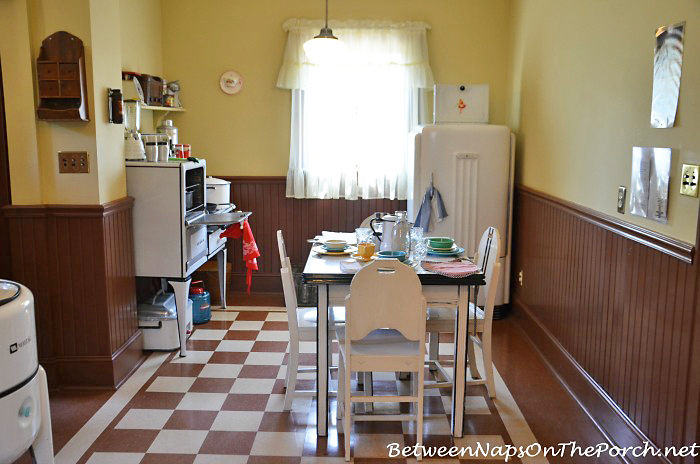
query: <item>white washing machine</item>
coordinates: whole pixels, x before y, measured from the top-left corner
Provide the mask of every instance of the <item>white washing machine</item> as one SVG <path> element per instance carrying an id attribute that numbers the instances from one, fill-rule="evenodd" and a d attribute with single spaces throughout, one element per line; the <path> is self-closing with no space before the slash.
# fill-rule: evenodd
<path id="1" fill-rule="evenodd" d="M 0 280 L 0 464 L 11 464 L 19 457 L 29 450 L 37 464 L 54 463 L 47 381 L 45 372 L 38 362 L 33 295 L 29 289 L 22 285 L 11 281 Z"/>

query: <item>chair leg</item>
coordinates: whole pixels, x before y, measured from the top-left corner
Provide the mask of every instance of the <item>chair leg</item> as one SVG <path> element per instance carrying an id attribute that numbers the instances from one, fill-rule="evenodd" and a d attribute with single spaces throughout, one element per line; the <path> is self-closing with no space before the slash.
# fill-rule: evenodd
<path id="1" fill-rule="evenodd" d="M 287 411 L 291 410 L 292 404 L 296 389 L 296 384 L 298 372 L 298 359 L 299 355 L 298 348 L 298 342 L 297 345 L 290 348 L 289 362 L 287 366 L 287 371 L 288 379 L 283 409 Z"/>
<path id="2" fill-rule="evenodd" d="M 496 397 L 495 384 L 493 370 L 493 366 L 491 344 L 491 333 L 484 333 L 482 336 L 482 342 L 481 344 L 486 380 L 487 391 L 491 399 Z"/>
<path id="3" fill-rule="evenodd" d="M 417 379 L 417 394 L 418 398 L 416 416 L 417 416 L 416 429 L 417 445 L 422 446 L 423 442 L 423 423 L 424 401 L 424 370 L 420 370 L 415 376 Z M 416 457 L 418 461 L 422 461 L 422 453 L 419 452 Z"/>
<path id="4" fill-rule="evenodd" d="M 344 364 L 339 357 L 338 376 L 337 403 L 336 408 L 336 418 L 338 433 L 342 433 L 343 429 L 342 423 L 343 411 L 345 375 L 345 368 Z"/>
<path id="5" fill-rule="evenodd" d="M 364 372 L 364 396 L 373 396 L 373 372 Z M 363 403 L 364 407 L 364 413 L 373 413 L 373 403 Z"/>
<path id="6" fill-rule="evenodd" d="M 350 398 L 351 396 L 350 372 L 345 372 L 344 377 L 344 385 L 343 428 L 345 452 L 345 460 L 350 462 L 351 454 L 351 443 L 350 438 L 352 434 L 352 425 L 351 421 L 352 411 L 352 406 Z"/>
<path id="7" fill-rule="evenodd" d="M 288 388 L 289 382 L 289 374 L 290 372 L 289 365 L 286 366 L 285 379 L 285 393 Z M 291 346 L 291 340 L 288 344 L 288 351 L 284 351 L 289 353 L 291 358 L 292 349 Z"/>
<path id="8" fill-rule="evenodd" d="M 469 372 L 472 379 L 480 379 L 481 376 L 478 370 L 476 359 L 475 350 L 475 345 L 472 340 L 470 335 L 468 341 L 469 345 L 468 346 L 468 358 Z"/>
<path id="9" fill-rule="evenodd" d="M 430 332 L 429 335 L 429 357 L 428 355 L 429 360 L 433 361 L 437 361 L 439 357 L 439 332 Z M 434 371 L 438 369 L 432 361 L 429 366 L 430 371 Z"/>

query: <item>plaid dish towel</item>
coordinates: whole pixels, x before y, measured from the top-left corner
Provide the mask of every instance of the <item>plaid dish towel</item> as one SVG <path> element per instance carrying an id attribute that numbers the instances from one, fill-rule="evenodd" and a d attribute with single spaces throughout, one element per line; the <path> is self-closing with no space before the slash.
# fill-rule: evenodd
<path id="1" fill-rule="evenodd" d="M 478 266 L 469 261 L 451 261 L 447 262 L 427 261 L 421 261 L 421 267 L 425 270 L 448 277 L 455 278 L 460 278 L 478 273 L 482 270 Z"/>
<path id="2" fill-rule="evenodd" d="M 221 237 L 232 238 L 242 238 L 243 260 L 245 261 L 247 270 L 246 279 L 247 293 L 250 294 L 252 283 L 252 270 L 258 270 L 257 259 L 260 255 L 252 230 L 247 219 L 243 223 L 241 227 L 234 225 L 226 229 L 221 235 Z"/>

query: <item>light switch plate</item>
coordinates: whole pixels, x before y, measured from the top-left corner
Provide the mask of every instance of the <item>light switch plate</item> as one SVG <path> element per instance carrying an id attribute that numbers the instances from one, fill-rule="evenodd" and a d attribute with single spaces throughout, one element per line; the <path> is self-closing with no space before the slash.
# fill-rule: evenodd
<path id="1" fill-rule="evenodd" d="M 696 165 L 683 164 L 682 168 L 680 193 L 687 196 L 698 197 L 698 186 L 700 167 Z"/>
<path id="2" fill-rule="evenodd" d="M 59 173 L 89 173 L 89 156 L 87 152 L 72 152 L 62 151 L 58 153 Z"/>
<path id="3" fill-rule="evenodd" d="M 617 207 L 617 212 L 625 214 L 625 212 L 626 187 L 622 186 L 618 186 Z"/>

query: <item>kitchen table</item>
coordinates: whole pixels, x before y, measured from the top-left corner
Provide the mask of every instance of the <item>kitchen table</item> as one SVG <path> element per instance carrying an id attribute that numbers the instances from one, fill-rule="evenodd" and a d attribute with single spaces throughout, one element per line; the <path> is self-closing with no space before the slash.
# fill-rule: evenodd
<path id="1" fill-rule="evenodd" d="M 317 324 L 317 436 L 327 436 L 329 413 L 329 384 L 330 353 L 328 351 L 328 311 L 331 306 L 344 306 L 346 297 L 349 293 L 353 274 L 341 272 L 340 262 L 349 259 L 348 256 L 335 256 L 319 255 L 311 250 L 302 274 L 303 283 L 315 285 L 318 289 Z M 424 270 L 418 266 L 416 271 L 421 282 L 428 305 L 456 305 L 454 367 L 453 377 L 456 381 L 452 393 L 451 431 L 454 437 L 462 437 L 463 431 L 465 384 L 468 342 L 467 321 L 469 314 L 469 302 L 476 304 L 479 286 L 485 285 L 484 275 L 480 273 L 461 278 L 450 278 Z M 449 258 L 441 258 L 429 257 L 430 260 L 449 260 Z"/>

